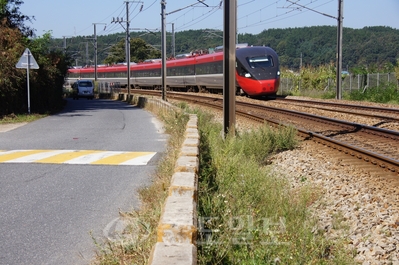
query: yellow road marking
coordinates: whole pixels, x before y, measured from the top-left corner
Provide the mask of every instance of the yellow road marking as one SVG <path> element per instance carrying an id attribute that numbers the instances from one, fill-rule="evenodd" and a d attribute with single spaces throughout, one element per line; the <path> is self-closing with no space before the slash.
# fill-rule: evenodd
<path id="1" fill-rule="evenodd" d="M 52 150 L 26 150 L 22 151 L 19 151 L 7 154 L 1 154 L 0 152 L 0 162 L 4 162 L 6 161 L 15 159 L 30 155 L 35 154 L 46 152 L 50 152 Z"/>
<path id="2" fill-rule="evenodd" d="M 100 153 L 104 151 L 86 150 L 75 150 L 77 151 L 73 151 L 56 155 L 44 159 L 38 160 L 36 160 L 35 163 L 63 163 L 66 161 L 89 154 Z"/>
<path id="3" fill-rule="evenodd" d="M 126 161 L 142 156 L 152 154 L 155 152 L 126 152 L 128 153 L 124 153 L 111 156 L 101 159 L 91 163 L 89 164 L 102 164 L 115 165 L 120 164 Z"/>
<path id="4" fill-rule="evenodd" d="M 113 165 L 146 165 L 157 152 L 138 152 L 116 151 L 86 150 L 9 150 L 5 150 L 0 152 L 0 163 L 35 163 L 74 164 Z"/>

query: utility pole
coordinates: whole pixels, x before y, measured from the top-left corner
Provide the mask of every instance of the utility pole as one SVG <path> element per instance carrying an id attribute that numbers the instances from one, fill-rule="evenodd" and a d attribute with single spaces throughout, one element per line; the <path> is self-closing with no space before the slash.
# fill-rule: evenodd
<path id="1" fill-rule="evenodd" d="M 67 47 L 66 40 L 68 37 L 74 37 L 72 36 L 63 36 L 63 44 L 64 54 L 66 54 Z"/>
<path id="2" fill-rule="evenodd" d="M 299 90 L 301 90 L 301 79 L 302 81 L 301 77 L 302 71 L 303 55 L 301 51 L 300 55 L 300 59 L 299 72 L 300 76 L 299 83 Z"/>
<path id="3" fill-rule="evenodd" d="M 162 68 L 161 72 L 162 80 L 162 100 L 166 100 L 166 85 L 167 87 L 166 80 L 167 73 L 166 64 L 166 56 L 167 58 L 166 49 L 166 15 L 167 15 L 180 11 L 197 4 L 200 3 L 208 7 L 210 7 L 208 5 L 203 2 L 203 0 L 197 0 L 197 2 L 187 6 L 168 13 L 165 13 L 166 7 L 166 2 L 167 1 L 163 0 L 161 2 L 161 18 L 162 42 L 161 47 L 162 61 Z M 173 26 L 173 30 L 174 32 L 174 28 Z"/>
<path id="4" fill-rule="evenodd" d="M 94 65 L 95 69 L 94 71 L 95 79 L 95 83 L 97 80 L 97 39 L 96 26 L 97 24 L 101 24 L 105 25 L 104 30 L 106 29 L 106 23 L 93 23 L 94 27 L 94 48 L 95 52 Z"/>
<path id="5" fill-rule="evenodd" d="M 338 20 L 337 33 L 337 76 L 336 78 L 337 84 L 336 99 L 341 100 L 342 98 L 342 76 L 341 78 L 342 72 L 342 49 L 343 29 L 343 0 L 338 0 L 338 15 L 337 22 Z"/>
<path id="6" fill-rule="evenodd" d="M 86 65 L 90 64 L 89 63 L 89 59 L 88 46 L 88 42 L 86 42 Z"/>
<path id="7" fill-rule="evenodd" d="M 129 26 L 130 28 L 129 15 L 129 1 L 124 2 L 126 3 L 126 54 L 127 72 L 127 83 L 128 93 L 127 102 L 129 102 L 131 101 L 130 86 L 130 77 L 131 73 L 130 68 L 130 33 Z"/>
<path id="8" fill-rule="evenodd" d="M 124 28 L 126 31 L 126 38 L 125 42 L 127 71 L 127 86 L 128 94 L 127 101 L 130 102 L 131 100 L 131 90 L 130 92 L 131 87 L 130 83 L 131 79 L 130 60 L 130 29 L 129 8 L 129 3 L 141 3 L 140 11 L 138 12 L 141 12 L 143 8 L 143 1 L 125 1 L 126 7 L 126 28 Z M 112 22 L 110 23 L 120 23 L 124 22 L 122 17 L 121 20 L 113 18 Z M 122 23 L 121 26 L 123 27 Z"/>
<path id="9" fill-rule="evenodd" d="M 166 61 L 166 16 L 165 12 L 166 6 L 166 1 L 161 1 L 161 21 L 162 33 L 161 31 L 162 45 L 161 51 L 162 57 L 162 69 L 161 73 L 162 83 L 162 100 L 166 101 L 166 76 L 167 74 Z"/>
<path id="10" fill-rule="evenodd" d="M 64 54 L 66 54 L 66 36 L 63 36 L 63 42 Z"/>
<path id="11" fill-rule="evenodd" d="M 235 103 L 236 81 L 235 77 L 236 53 L 236 13 L 237 5 L 236 7 L 237 0 L 232 0 L 228 1 L 224 1 L 224 36 L 223 41 L 224 45 L 223 54 L 224 52 L 223 67 L 224 77 L 223 92 L 223 96 L 224 130 L 225 135 L 229 133 L 234 136 L 235 134 Z"/>
<path id="12" fill-rule="evenodd" d="M 175 34 L 174 27 L 174 23 L 170 23 L 172 24 L 172 55 L 174 59 L 176 55 L 175 54 Z"/>
<path id="13" fill-rule="evenodd" d="M 337 20 L 337 40 L 336 67 L 336 80 L 337 84 L 336 93 L 336 99 L 342 99 L 342 77 L 341 79 L 342 71 L 342 47 L 343 25 L 343 0 L 338 0 L 338 17 L 335 17 L 315 10 L 299 4 L 298 3 L 291 0 L 286 0 L 292 4 L 300 7 L 314 12 L 323 15 Z"/>
<path id="14" fill-rule="evenodd" d="M 139 12 L 141 12 L 143 8 L 143 2 L 141 1 L 125 1 L 126 5 L 126 51 L 127 71 L 127 79 L 128 93 L 128 97 L 127 101 L 130 102 L 131 100 L 131 95 L 130 91 L 131 87 L 130 82 L 131 73 L 130 66 L 130 41 L 130 29 L 129 10 L 129 3 L 140 3 L 142 4 Z"/>

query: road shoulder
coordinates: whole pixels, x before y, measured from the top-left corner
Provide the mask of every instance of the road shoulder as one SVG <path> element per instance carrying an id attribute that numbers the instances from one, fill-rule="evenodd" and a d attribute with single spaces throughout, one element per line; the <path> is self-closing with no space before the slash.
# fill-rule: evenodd
<path id="1" fill-rule="evenodd" d="M 23 122 L 19 123 L 14 123 L 4 124 L 0 124 L 0 133 L 3 132 L 11 131 L 12 130 L 27 124 L 29 122 Z"/>

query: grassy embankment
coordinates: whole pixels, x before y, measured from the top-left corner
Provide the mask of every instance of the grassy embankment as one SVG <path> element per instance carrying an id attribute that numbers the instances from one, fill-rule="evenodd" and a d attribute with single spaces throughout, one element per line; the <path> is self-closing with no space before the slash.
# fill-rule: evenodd
<path id="1" fill-rule="evenodd" d="M 270 129 L 267 125 L 253 132 L 238 133 L 236 137 L 221 138 L 222 125 L 212 121 L 211 116 L 198 110 L 187 110 L 185 104 L 180 104 L 186 111 L 196 113 L 199 117 L 199 128 L 201 136 L 199 186 L 199 219 L 198 252 L 199 264 L 351 264 L 351 254 L 346 251 L 343 242 L 325 240 L 323 232 L 316 229 L 316 222 L 308 208 L 320 195 L 321 190 L 311 186 L 298 190 L 292 190 L 286 181 L 269 173 L 266 161 L 273 153 L 295 148 L 298 143 L 295 138 L 295 130 L 291 128 Z M 163 120 L 166 130 L 170 135 L 167 153 L 160 163 L 151 186 L 145 188 L 140 191 L 141 207 L 139 211 L 123 214 L 134 220 L 119 240 L 111 242 L 96 242 L 98 249 L 97 260 L 92 264 L 146 264 L 151 250 L 156 240 L 156 228 L 182 141 L 187 116 L 183 114 L 158 113 L 157 115 Z"/>
<path id="2" fill-rule="evenodd" d="M 297 147 L 296 132 L 293 128 L 282 127 L 278 129 L 272 129 L 266 125 L 254 131 L 240 133 L 235 137 L 228 137 L 224 140 L 219 136 L 222 129 L 220 124 L 212 123 L 208 115 L 199 113 L 199 126 L 201 133 L 199 209 L 200 231 L 198 242 L 199 250 L 199 264 L 352 264 L 351 253 L 347 252 L 343 241 L 331 241 L 326 239 L 323 232 L 317 229 L 316 220 L 309 209 L 310 205 L 320 198 L 322 190 L 314 187 L 310 184 L 304 188 L 293 190 L 285 179 L 271 174 L 267 162 L 272 154 Z"/>

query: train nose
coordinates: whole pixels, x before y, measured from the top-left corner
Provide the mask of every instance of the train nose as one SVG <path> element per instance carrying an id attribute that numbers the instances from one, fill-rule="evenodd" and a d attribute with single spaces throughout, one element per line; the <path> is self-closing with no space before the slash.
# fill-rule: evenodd
<path id="1" fill-rule="evenodd" d="M 279 86 L 280 81 L 279 78 L 276 79 L 259 82 L 261 83 L 261 91 L 264 93 L 275 93 L 277 90 Z"/>
<path id="2" fill-rule="evenodd" d="M 265 83 L 267 84 L 263 84 L 262 87 L 262 91 L 265 92 L 269 92 L 273 90 L 274 89 L 272 85 L 269 83 Z"/>

